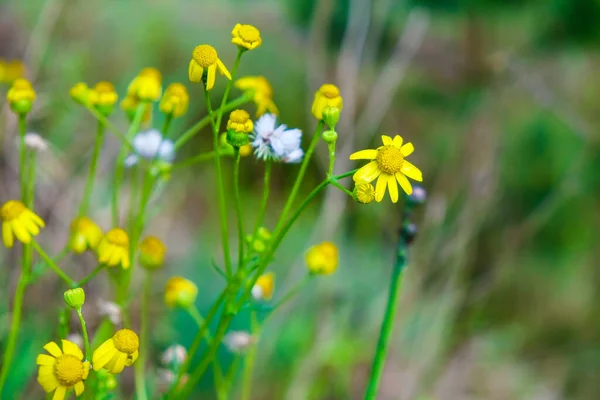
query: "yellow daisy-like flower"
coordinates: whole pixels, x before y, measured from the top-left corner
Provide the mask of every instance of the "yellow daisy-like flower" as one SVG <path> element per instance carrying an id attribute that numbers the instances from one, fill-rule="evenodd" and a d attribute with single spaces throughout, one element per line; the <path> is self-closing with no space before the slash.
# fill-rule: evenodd
<path id="1" fill-rule="evenodd" d="M 53 400 L 63 400 L 68 390 L 74 389 L 76 396 L 80 396 L 83 392 L 85 387 L 83 382 L 88 376 L 91 364 L 87 361 L 83 361 L 83 353 L 77 345 L 67 340 L 62 340 L 62 349 L 54 342 L 47 343 L 43 348 L 51 355 L 45 354 L 39 354 L 36 359 L 36 363 L 39 367 L 37 381 L 41 385 L 45 392 L 50 393 L 54 391 Z"/>
<path id="2" fill-rule="evenodd" d="M 414 151 L 414 146 L 410 143 L 403 144 L 402 136 L 396 135 L 393 140 L 390 136 L 382 135 L 383 146 L 376 149 L 370 149 L 364 150 L 354 153 L 350 156 L 350 160 L 357 160 L 364 159 L 372 161 L 358 170 L 353 177 L 355 182 L 363 181 L 367 182 L 371 182 L 377 179 L 376 190 L 376 201 L 379 202 L 383 199 L 387 188 L 389 191 L 392 202 L 396 203 L 398 200 L 398 193 L 397 182 L 408 195 L 412 195 L 412 187 L 407 177 L 420 182 L 422 181 L 422 174 L 420 170 L 411 163 L 404 159 Z"/>
<path id="3" fill-rule="evenodd" d="M 15 200 L 10 200 L 3 205 L 0 209 L 0 218 L 2 221 L 2 236 L 4 244 L 8 248 L 14 247 L 14 236 L 22 243 L 28 244 L 32 241 L 32 236 L 36 236 L 40 233 L 40 229 L 45 227 L 44 221 L 36 214 L 25 206 L 22 202 Z"/>
<path id="4" fill-rule="evenodd" d="M 275 284 L 275 274 L 271 271 L 260 276 L 252 289 L 251 293 L 254 299 L 259 300 L 270 300 L 273 296 Z"/>
<path id="5" fill-rule="evenodd" d="M 115 267 L 121 265 L 123 269 L 128 269 L 130 266 L 129 251 L 129 239 L 127 234 L 123 229 L 117 228 L 113 228 L 107 232 L 100 242 L 97 249 L 99 263 L 105 264 L 109 267 Z"/>
<path id="6" fill-rule="evenodd" d="M 168 280 L 165 287 L 165 302 L 167 306 L 172 307 L 178 306 L 183 308 L 187 308 L 193 305 L 195 302 L 198 291 L 197 286 L 191 281 L 179 276 L 175 276 Z"/>
<path id="7" fill-rule="evenodd" d="M 11 83 L 20 78 L 24 78 L 26 73 L 26 68 L 24 63 L 18 60 L 14 60 L 9 62 L 5 62 L 0 59 L 0 82 Z"/>
<path id="8" fill-rule="evenodd" d="M 127 95 L 139 99 L 137 100 L 149 102 L 152 101 L 157 101 L 160 97 L 162 93 L 161 81 L 157 80 L 155 76 L 149 74 L 145 75 L 139 75 L 133 79 L 129 86 L 128 85 Z"/>
<path id="9" fill-rule="evenodd" d="M 80 254 L 89 249 L 94 251 L 98 246 L 103 237 L 102 229 L 92 220 L 86 217 L 78 217 L 71 224 L 70 233 L 69 248 L 75 253 Z"/>
<path id="10" fill-rule="evenodd" d="M 320 88 L 315 94 L 315 96 L 311 111 L 313 115 L 318 120 L 323 120 L 323 111 L 328 107 L 335 107 L 341 111 L 343 107 L 343 100 L 340 94 L 338 87 L 332 84 L 323 84 Z"/>
<path id="11" fill-rule="evenodd" d="M 36 93 L 29 81 L 25 79 L 16 79 L 7 93 L 6 98 L 10 105 L 12 110 L 16 113 L 22 114 L 30 111 L 33 103 L 36 98 Z"/>
<path id="12" fill-rule="evenodd" d="M 180 83 L 172 83 L 167 88 L 160 102 L 160 111 L 166 114 L 172 114 L 173 117 L 178 117 L 183 115 L 187 112 L 189 103 L 189 95 L 186 87 Z"/>
<path id="13" fill-rule="evenodd" d="M 112 106 L 118 101 L 118 96 L 112 83 L 106 81 L 102 81 L 95 84 L 94 91 L 97 96 L 94 100 L 95 106 Z"/>
<path id="14" fill-rule="evenodd" d="M 253 123 L 247 111 L 239 109 L 231 112 L 229 118 L 227 125 L 227 129 L 233 130 L 238 133 L 249 133 L 253 131 Z"/>
<path id="15" fill-rule="evenodd" d="M 273 91 L 271 86 L 267 79 L 262 76 L 249 76 L 238 79 L 234 84 L 234 85 L 241 90 L 247 92 L 253 92 L 253 100 L 257 106 L 256 117 L 260 116 L 268 112 L 277 115 L 279 111 L 273 101 Z"/>
<path id="16" fill-rule="evenodd" d="M 323 242 L 310 248 L 305 255 L 305 260 L 310 273 L 315 274 L 330 275 L 337 270 L 339 258 L 338 253 L 338 249 L 334 243 L 330 242 Z"/>
<path id="17" fill-rule="evenodd" d="M 167 248 L 162 241 L 158 238 L 154 236 L 149 236 L 144 238 L 140 244 L 139 251 L 139 258 L 140 264 L 148 269 L 155 269 L 160 267 L 163 265 L 167 250 Z"/>
<path id="18" fill-rule="evenodd" d="M 188 68 L 189 80 L 194 83 L 198 83 L 202 80 L 205 70 L 206 72 L 206 90 L 210 90 L 214 87 L 214 83 L 216 78 L 216 73 L 217 69 L 230 80 L 232 79 L 228 70 L 218 57 L 218 54 L 215 48 L 209 45 L 204 44 L 198 46 L 193 50 L 192 57 Z"/>
<path id="19" fill-rule="evenodd" d="M 72 99 L 76 102 L 80 104 L 84 105 L 88 104 L 93 105 L 95 104 L 98 96 L 98 93 L 94 90 L 88 87 L 88 85 L 82 82 L 79 82 L 70 89 L 69 93 Z"/>
<path id="20" fill-rule="evenodd" d="M 242 47 L 249 50 L 252 50 L 260 46 L 262 42 L 260 35 L 260 31 L 255 27 L 251 25 L 241 24 L 236 24 L 232 32 L 232 43 Z"/>
<path id="21" fill-rule="evenodd" d="M 121 329 L 114 334 L 113 337 L 107 340 L 95 350 L 92 356 L 92 364 L 95 371 L 104 369 L 113 374 L 120 374 L 126 366 L 131 366 L 137 359 L 139 355 L 139 337 L 134 331 L 127 329 Z"/>

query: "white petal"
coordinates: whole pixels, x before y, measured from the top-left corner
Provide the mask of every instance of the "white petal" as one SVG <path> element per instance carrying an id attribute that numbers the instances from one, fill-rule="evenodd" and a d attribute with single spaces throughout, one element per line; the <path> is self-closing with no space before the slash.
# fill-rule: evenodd
<path id="1" fill-rule="evenodd" d="M 139 157 L 135 154 L 130 154 L 129 157 L 128 155 L 124 161 L 124 163 L 126 167 L 130 167 L 138 163 L 139 159 Z"/>
<path id="2" fill-rule="evenodd" d="M 272 114 L 265 114 L 256 121 L 255 126 L 255 130 L 256 134 L 264 138 L 268 137 L 272 134 L 275 129 L 276 123 L 276 117 Z"/>
<path id="3" fill-rule="evenodd" d="M 304 153 L 302 149 L 299 148 L 289 153 L 283 158 L 285 162 L 290 163 L 298 163 L 302 160 Z"/>
<path id="4" fill-rule="evenodd" d="M 169 140 L 166 140 L 161 143 L 159 151 L 159 158 L 164 161 L 172 162 L 174 160 L 175 156 L 175 150 L 173 142 Z"/>

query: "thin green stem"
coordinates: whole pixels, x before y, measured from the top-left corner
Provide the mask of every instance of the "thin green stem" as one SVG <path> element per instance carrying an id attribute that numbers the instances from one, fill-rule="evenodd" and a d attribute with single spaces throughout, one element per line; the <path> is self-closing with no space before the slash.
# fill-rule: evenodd
<path id="1" fill-rule="evenodd" d="M 132 146 L 131 139 L 127 135 L 122 132 L 113 124 L 101 113 L 92 106 L 87 104 L 86 107 L 91 114 L 93 114 L 96 119 L 101 123 L 120 140 L 125 147 L 129 150 L 133 149 L 133 144 Z"/>
<path id="2" fill-rule="evenodd" d="M 39 245 L 36 240 L 32 240 L 31 244 L 33 247 L 41 257 L 52 270 L 70 287 L 76 287 L 76 283 L 65 273 L 61 270 L 47 254 Z"/>
<path id="3" fill-rule="evenodd" d="M 27 170 L 28 174 L 26 186 L 26 190 L 27 196 L 26 205 L 29 209 L 34 210 L 35 199 L 36 167 L 36 152 L 33 150 L 29 152 L 29 153 Z"/>
<path id="4" fill-rule="evenodd" d="M 345 193 L 351 197 L 353 196 L 353 193 L 347 189 L 342 185 L 334 179 L 332 179 L 331 182 L 331 184 L 341 190 Z"/>
<path id="5" fill-rule="evenodd" d="M 228 96 L 233 84 L 234 79 L 236 78 L 237 72 L 240 62 L 242 55 L 245 51 L 240 48 L 239 47 L 238 51 L 231 74 L 232 79 L 228 81 L 224 93 L 219 109 L 217 111 L 217 118 L 215 126 L 217 130 L 220 128 L 225 106 L 227 102 Z"/>
<path id="6" fill-rule="evenodd" d="M 266 211 L 270 189 L 270 181 L 272 166 L 272 160 L 267 158 L 265 165 L 265 171 L 263 189 L 263 193 L 262 200 L 257 219 L 255 227 L 253 231 L 253 239 L 255 238 L 259 230 L 263 223 Z"/>
<path id="7" fill-rule="evenodd" d="M 84 285 L 101 271 L 103 270 L 106 265 L 104 264 L 99 264 L 93 271 L 77 283 L 76 286 L 80 287 Z"/>
<path id="8" fill-rule="evenodd" d="M 210 152 L 200 154 L 194 157 L 191 157 L 181 162 L 177 163 L 172 166 L 172 170 L 179 169 L 185 167 L 191 166 L 201 162 L 212 160 L 214 159 L 215 152 L 214 151 L 210 151 Z"/>
<path id="9" fill-rule="evenodd" d="M 270 316 L 278 309 L 284 305 L 298 294 L 308 283 L 312 281 L 314 275 L 308 274 L 300 281 L 289 291 L 278 301 L 274 304 L 273 308 L 268 316 Z"/>
<path id="10" fill-rule="evenodd" d="M 81 308 L 77 310 L 77 312 L 81 325 L 82 329 L 82 333 L 84 341 L 85 356 L 85 360 L 90 360 L 91 358 L 90 346 L 87 328 L 85 320 L 83 316 Z"/>
<path id="11" fill-rule="evenodd" d="M 336 142 L 334 141 L 333 143 L 329 143 L 328 145 L 329 155 L 329 165 L 328 169 L 327 176 L 328 177 L 332 176 L 335 163 L 336 155 Z"/>
<path id="12" fill-rule="evenodd" d="M 173 120 L 173 114 L 171 113 L 165 115 L 165 118 L 163 123 L 162 132 L 161 132 L 163 137 L 166 139 L 168 138 L 169 129 Z"/>
<path id="13" fill-rule="evenodd" d="M 251 396 L 252 386 L 252 380 L 253 372 L 257 350 L 257 345 L 256 343 L 251 346 L 246 355 L 244 359 L 244 368 L 242 382 L 242 391 L 241 400 L 250 400 Z M 251 314 L 250 325 L 250 332 L 254 337 L 258 337 L 259 333 L 259 326 L 257 312 L 252 310 Z"/>
<path id="14" fill-rule="evenodd" d="M 92 194 L 95 181 L 96 171 L 104 138 L 105 124 L 99 120 L 98 123 L 95 143 L 90 164 L 87 181 L 85 186 L 84 193 L 79 210 L 79 216 L 86 216 L 89 206 L 90 198 Z"/>
<path id="15" fill-rule="evenodd" d="M 135 364 L 135 372 L 136 399 L 141 400 L 145 400 L 148 398 L 146 389 L 145 368 L 146 356 L 149 348 L 148 344 L 149 342 L 148 337 L 149 333 L 148 326 L 150 293 L 152 282 L 152 276 L 151 272 L 147 271 L 144 280 L 142 292 L 140 326 L 140 341 L 139 358 Z"/>
<path id="16" fill-rule="evenodd" d="M 22 202 L 26 204 L 28 203 L 27 198 L 27 182 L 28 178 L 27 169 L 27 149 L 25 144 L 26 124 L 26 114 L 19 114 L 18 124 L 19 126 L 19 141 L 20 139 L 19 154 L 20 180 L 21 196 Z"/>
<path id="17" fill-rule="evenodd" d="M 243 225 L 243 219 L 241 198 L 239 188 L 239 178 L 240 154 L 239 148 L 235 146 L 234 151 L 234 156 L 235 160 L 234 167 L 234 199 L 236 207 L 237 222 L 238 234 L 238 269 L 242 269 L 244 264 L 244 237 L 245 237 Z"/>

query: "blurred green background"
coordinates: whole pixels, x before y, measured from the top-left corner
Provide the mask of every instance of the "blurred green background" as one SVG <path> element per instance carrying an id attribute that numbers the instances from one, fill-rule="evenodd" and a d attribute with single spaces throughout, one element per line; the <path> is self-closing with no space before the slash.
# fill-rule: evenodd
<path id="1" fill-rule="evenodd" d="M 193 46 L 205 42 L 215 46 L 226 65 L 232 64 L 237 49 L 229 43 L 231 29 L 237 22 L 255 24 L 261 31 L 264 45 L 244 56 L 240 75 L 264 75 L 271 81 L 283 122 L 310 134 L 316 125 L 309 112 L 314 91 L 325 82 L 339 85 L 346 105 L 340 122 L 337 173 L 357 167 L 346 159 L 355 150 L 378 145 L 380 133 L 399 134 L 416 146 L 411 161 L 422 169 L 429 199 L 414 218 L 421 232 L 412 249 L 390 352 L 379 399 L 600 399 L 600 320 L 599 305 L 600 173 L 597 108 L 599 80 L 600 2 L 596 0 L 291 0 L 133 1 L 17 0 L 0 2 L 0 58 L 25 60 L 39 97 L 29 127 L 50 140 L 53 149 L 40 157 L 37 207 L 49 224 L 40 239 L 54 253 L 64 246 L 70 221 L 80 197 L 95 130 L 95 121 L 68 98 L 68 89 L 76 82 L 114 81 L 120 95 L 143 66 L 159 67 L 166 83 L 184 81 L 192 93 L 190 112 L 174 125 L 179 133 L 205 114 L 200 88 L 187 84 L 187 66 Z M 366 206 L 350 202 L 332 190 L 311 206 L 284 242 L 272 269 L 277 273 L 276 299 L 305 275 L 302 259 L 305 248 L 322 240 L 333 240 L 341 250 L 340 269 L 332 276 L 319 279 L 264 327 L 260 340 L 253 399 L 359 399 L 363 394 L 382 316 L 403 206 L 386 201 Z M 210 258 L 220 256 L 216 230 L 216 195 L 212 166 L 202 165 L 174 174 L 167 189 L 154 204 L 149 232 L 163 238 L 169 246 L 169 266 L 155 278 L 151 361 L 157 366 L 161 350 L 174 343 L 189 345 L 196 330 L 193 321 L 184 313 L 167 310 L 162 302 L 163 282 L 174 273 L 194 280 L 199 287 L 198 305 L 205 313 L 224 284 L 210 267 Z M 35 356 L 47 341 L 56 339 L 56 307 L 62 303 L 62 284 L 52 276 L 29 289 L 19 353 L 10 378 L 12 396 L 43 397 L 33 377 Z M 0 120 L 0 202 L 17 194 L 16 122 L 4 103 Z M 93 206 L 104 229 L 109 228 L 108 185 L 119 142 L 110 136 L 105 144 Z M 243 160 L 244 206 L 249 222 L 254 221 L 262 189 L 263 165 L 250 157 Z M 295 176 L 297 165 L 277 166 L 267 216 L 272 229 Z M 2 249 L 0 297 L 8 298 L 18 274 L 17 255 Z M 110 297 L 105 275 L 87 290 L 86 312 L 92 332 L 98 324 L 95 299 Z M 323 145 L 302 188 L 306 194 L 326 173 L 327 152 Z M 209 131 L 189 143 L 178 155 L 179 160 L 210 148 Z M 94 268 L 92 257 L 72 257 L 66 267 L 76 277 Z M 0 335 L 5 336 L 9 318 L 7 302 L 0 305 Z M 212 399 L 211 378 L 207 377 L 195 398 Z M 124 394 L 131 394 L 132 370 L 120 377 Z M 235 319 L 232 329 L 248 329 L 247 314 Z M 225 82 L 218 79 L 212 98 L 219 98 Z M 227 365 L 233 357 L 223 349 L 219 358 Z M 111 119 L 125 127 L 125 117 L 119 112 Z"/>

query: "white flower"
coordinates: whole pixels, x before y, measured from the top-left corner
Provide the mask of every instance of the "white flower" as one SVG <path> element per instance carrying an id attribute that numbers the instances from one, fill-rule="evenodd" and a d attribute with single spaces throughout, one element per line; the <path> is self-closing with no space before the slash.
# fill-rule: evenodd
<path id="1" fill-rule="evenodd" d="M 184 363 L 187 357 L 187 353 L 186 348 L 179 344 L 175 344 L 170 346 L 162 353 L 161 357 L 161 361 L 163 364 L 168 366 L 173 364 L 180 365 Z"/>
<path id="2" fill-rule="evenodd" d="M 142 157 L 148 160 L 158 159 L 167 162 L 172 162 L 175 157 L 175 148 L 173 142 L 167 139 L 164 139 L 159 131 L 155 129 L 152 129 L 138 133 L 134 138 L 132 142 L 134 153 L 128 156 L 125 161 L 125 166 L 133 166 L 139 161 L 139 157 Z"/>
<path id="3" fill-rule="evenodd" d="M 101 316 L 107 316 L 112 323 L 117 326 L 121 324 L 121 308 L 116 304 L 102 299 L 98 299 L 96 304 L 98 309 L 98 311 Z"/>
<path id="4" fill-rule="evenodd" d="M 24 137 L 24 142 L 26 147 L 31 150 L 36 151 L 46 151 L 48 148 L 48 144 L 46 140 L 42 138 L 39 134 L 35 133 L 26 133 Z"/>
<path id="5" fill-rule="evenodd" d="M 223 339 L 223 342 L 231 352 L 238 353 L 243 352 L 256 343 L 256 338 L 247 332 L 243 331 L 232 331 L 227 333 Z"/>
<path id="6" fill-rule="evenodd" d="M 287 129 L 287 126 L 283 124 L 277 126 L 276 116 L 272 114 L 265 114 L 258 119 L 254 125 L 254 133 L 252 136 L 252 145 L 255 149 L 255 153 L 257 157 L 264 160 L 271 159 L 288 163 L 295 163 L 300 162 L 304 154 L 301 145 L 302 131 L 298 129 Z"/>

